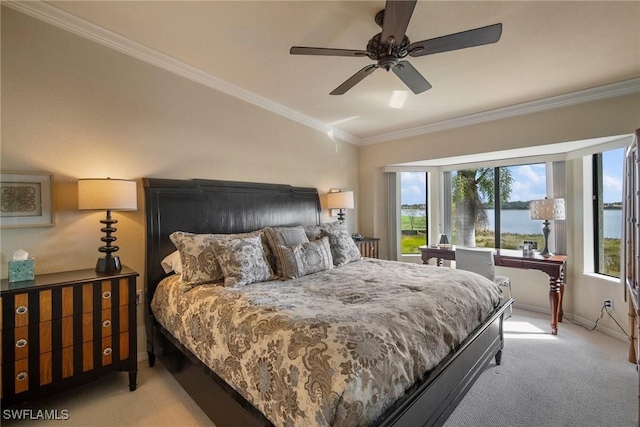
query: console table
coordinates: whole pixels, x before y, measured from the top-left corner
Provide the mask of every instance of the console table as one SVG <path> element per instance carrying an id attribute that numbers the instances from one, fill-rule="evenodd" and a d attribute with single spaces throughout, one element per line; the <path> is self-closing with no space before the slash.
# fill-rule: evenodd
<path id="1" fill-rule="evenodd" d="M 558 322 L 562 322 L 563 313 L 562 304 L 565 282 L 565 274 L 567 255 L 555 255 L 546 259 L 538 254 L 531 256 L 524 257 L 521 250 L 497 249 L 494 258 L 496 266 L 524 269 L 532 269 L 541 271 L 545 273 L 549 276 L 549 296 L 551 316 L 551 333 L 557 336 Z M 448 260 L 455 261 L 455 247 L 444 249 L 428 246 L 420 246 L 422 260 L 425 265 L 430 259 L 435 258 L 437 266 L 443 266 L 443 260 Z"/>

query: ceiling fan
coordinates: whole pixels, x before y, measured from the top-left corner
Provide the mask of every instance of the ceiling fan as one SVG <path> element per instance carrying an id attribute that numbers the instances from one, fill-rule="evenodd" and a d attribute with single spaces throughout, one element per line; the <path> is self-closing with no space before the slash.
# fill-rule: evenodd
<path id="1" fill-rule="evenodd" d="M 369 40 L 366 50 L 357 50 L 295 46 L 290 49 L 290 54 L 297 55 L 313 55 L 359 57 L 367 56 L 377 63 L 372 65 L 367 65 L 331 92 L 330 95 L 342 95 L 378 68 L 382 68 L 388 71 L 392 70 L 416 95 L 431 88 L 431 85 L 409 62 L 401 59 L 408 55 L 415 57 L 495 43 L 500 39 L 502 31 L 502 24 L 500 23 L 417 42 L 411 43 L 405 34 L 417 0 L 387 0 L 385 9 L 377 13 L 374 21 L 382 28 L 382 32 L 375 35 Z"/>

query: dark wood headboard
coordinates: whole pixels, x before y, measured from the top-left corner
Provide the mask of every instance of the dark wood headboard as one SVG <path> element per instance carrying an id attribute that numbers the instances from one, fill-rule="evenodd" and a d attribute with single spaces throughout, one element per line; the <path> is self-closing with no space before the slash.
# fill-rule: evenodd
<path id="1" fill-rule="evenodd" d="M 268 226 L 311 225 L 319 224 L 320 218 L 320 203 L 318 193 L 315 188 L 294 187 L 287 185 L 208 180 L 176 180 L 149 178 L 143 178 L 146 204 L 146 298 L 150 301 L 158 282 L 166 276 L 161 266 L 162 259 L 176 249 L 168 237 L 175 231 L 182 231 L 196 233 L 238 233 L 252 231 Z"/>

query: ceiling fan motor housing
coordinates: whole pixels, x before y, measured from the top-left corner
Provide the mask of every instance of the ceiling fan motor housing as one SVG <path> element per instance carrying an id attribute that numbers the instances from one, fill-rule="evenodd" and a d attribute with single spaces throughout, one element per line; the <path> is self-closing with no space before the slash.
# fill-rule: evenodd
<path id="1" fill-rule="evenodd" d="M 379 60 L 384 57 L 391 56 L 397 59 L 407 56 L 410 43 L 409 39 L 405 36 L 401 44 L 390 44 L 380 41 L 381 33 L 378 33 L 368 41 L 367 48 L 368 56 L 373 60 Z"/>

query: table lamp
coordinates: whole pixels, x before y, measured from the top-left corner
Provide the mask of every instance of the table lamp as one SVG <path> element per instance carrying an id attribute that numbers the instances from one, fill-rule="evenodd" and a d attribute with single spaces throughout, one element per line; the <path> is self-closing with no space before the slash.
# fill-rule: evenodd
<path id="1" fill-rule="evenodd" d="M 548 237 L 550 233 L 549 220 L 565 220 L 565 206 L 564 199 L 550 199 L 546 198 L 539 200 L 534 200 L 530 202 L 530 214 L 532 220 L 544 220 L 543 232 L 544 238 L 544 248 L 540 255 L 546 258 L 553 256 L 548 247 Z"/>
<path id="2" fill-rule="evenodd" d="M 118 239 L 112 235 L 117 229 L 112 225 L 118 222 L 111 217 L 111 210 L 125 211 L 137 209 L 137 185 L 135 181 L 105 178 L 78 179 L 78 209 L 83 210 L 106 210 L 106 219 L 99 221 L 106 226 L 100 229 L 106 235 L 100 239 L 106 244 L 99 248 L 99 252 L 105 253 L 105 257 L 98 259 L 95 270 L 101 273 L 119 271 L 122 267 L 118 256 L 112 256 L 113 252 L 119 251 L 119 247 L 111 244 Z"/>
<path id="3" fill-rule="evenodd" d="M 339 221 L 344 221 L 345 211 L 347 209 L 354 209 L 354 196 L 353 191 L 335 191 L 327 194 L 327 205 L 328 209 L 339 209 L 338 218 Z"/>

